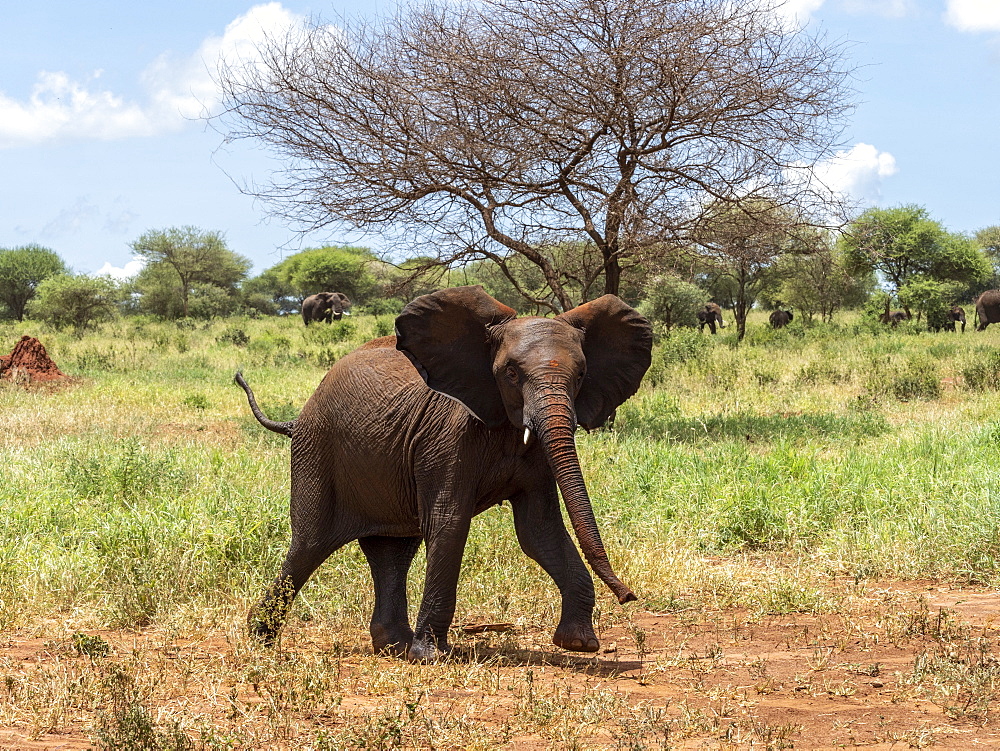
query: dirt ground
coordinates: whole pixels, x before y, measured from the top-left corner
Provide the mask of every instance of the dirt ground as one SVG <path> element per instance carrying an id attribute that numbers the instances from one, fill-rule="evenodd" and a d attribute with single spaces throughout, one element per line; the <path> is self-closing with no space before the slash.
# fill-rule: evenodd
<path id="1" fill-rule="evenodd" d="M 568 655 L 548 646 L 548 631 L 500 624 L 455 633 L 456 655 L 445 665 L 410 665 L 394 658 L 369 656 L 364 632 L 333 633 L 318 624 L 292 623 L 277 653 L 255 649 L 233 633 L 171 634 L 156 629 L 140 632 L 99 632 L 54 639 L 13 632 L 0 638 L 0 749 L 82 749 L 102 746 L 115 731 L 108 717 L 123 717 L 123 705 L 145 706 L 151 722 L 161 729 L 175 722 L 198 748 L 647 748 L 969 748 L 1000 746 L 1000 726 L 994 717 L 1000 694 L 1000 655 L 997 651 L 1000 596 L 996 592 L 913 582 L 870 585 L 846 598 L 836 612 L 767 614 L 693 609 L 664 613 L 637 610 L 629 621 L 603 630 L 601 652 L 593 657 Z"/>

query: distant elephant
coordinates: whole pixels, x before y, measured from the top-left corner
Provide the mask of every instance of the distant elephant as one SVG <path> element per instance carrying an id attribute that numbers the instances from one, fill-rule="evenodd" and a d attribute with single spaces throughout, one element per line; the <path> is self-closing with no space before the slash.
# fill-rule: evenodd
<path id="1" fill-rule="evenodd" d="M 332 320 L 340 320 L 343 314 L 348 314 L 351 307 L 351 301 L 344 294 L 337 292 L 322 292 L 306 297 L 302 304 L 302 314 L 304 322 L 307 326 L 313 321 L 324 321 L 329 324 Z"/>
<path id="2" fill-rule="evenodd" d="M 979 322 L 976 331 L 983 331 L 990 323 L 1000 323 L 1000 288 L 983 292 L 974 302 L 977 317 Z"/>
<path id="3" fill-rule="evenodd" d="M 256 418 L 268 429 L 291 436 L 291 544 L 279 574 L 249 617 L 251 633 L 272 644 L 299 589 L 334 550 L 357 538 L 371 568 L 376 595 L 370 630 L 374 650 L 431 662 L 449 651 L 448 632 L 454 616 L 459 572 L 472 517 L 509 499 L 520 548 L 550 575 L 560 591 L 563 606 L 553 642 L 566 650 L 596 652 L 600 646 L 591 621 L 596 598 L 592 579 L 561 519 L 560 492 L 585 558 L 622 604 L 637 598 L 614 574 L 601 540 L 575 448 L 574 430 L 598 428 L 637 388 L 651 361 L 652 331 L 648 321 L 616 297 L 609 294 L 552 318 L 522 317 L 477 286 L 445 289 L 412 300 L 396 319 L 396 336 L 373 340 L 335 363 L 295 420 L 275 423 L 262 414 L 247 383 L 237 374 Z M 414 628 L 410 627 L 406 594 L 407 571 L 422 540 L 427 547 L 424 592 Z"/>
<path id="4" fill-rule="evenodd" d="M 776 329 L 782 328 L 793 320 L 793 313 L 791 310 L 785 311 L 779 309 L 772 312 L 769 318 L 769 322 L 772 327 Z"/>
<path id="5" fill-rule="evenodd" d="M 950 325 L 946 327 L 953 332 L 957 330 L 957 324 L 961 323 L 961 333 L 964 333 L 967 321 L 965 312 L 963 308 L 957 305 L 951 307 L 946 315 Z"/>
<path id="6" fill-rule="evenodd" d="M 890 311 L 891 297 L 887 297 L 884 311 L 879 317 L 879 321 L 884 324 L 889 324 L 893 329 L 901 322 L 905 320 L 909 320 L 911 316 L 906 310 L 900 310 Z"/>
<path id="7" fill-rule="evenodd" d="M 962 307 L 956 305 L 943 312 L 934 311 L 933 314 L 929 312 L 927 318 L 928 330 L 935 331 L 945 330 L 954 332 L 957 331 L 957 324 L 961 323 L 961 332 L 964 333 L 967 321 L 965 312 Z"/>
<path id="8" fill-rule="evenodd" d="M 699 329 L 703 332 L 706 325 L 709 327 L 711 334 L 716 334 L 716 322 L 721 328 L 725 328 L 725 323 L 722 314 L 721 308 L 717 303 L 710 302 L 705 305 L 703 310 L 697 312 L 697 317 L 700 323 Z"/>

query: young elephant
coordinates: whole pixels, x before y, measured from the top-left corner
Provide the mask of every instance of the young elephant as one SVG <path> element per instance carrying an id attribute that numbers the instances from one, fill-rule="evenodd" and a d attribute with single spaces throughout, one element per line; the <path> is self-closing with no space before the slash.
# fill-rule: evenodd
<path id="1" fill-rule="evenodd" d="M 965 310 L 961 306 L 955 305 L 950 308 L 946 316 L 948 324 L 947 328 L 953 332 L 957 331 L 957 325 L 961 324 L 961 333 L 965 332 L 967 320 Z"/>
<path id="2" fill-rule="evenodd" d="M 375 586 L 375 605 L 369 629 L 375 650 L 430 661 L 449 650 L 447 636 L 455 611 L 459 571 L 472 516 L 509 499 L 519 545 L 552 577 L 562 596 L 562 613 L 552 641 L 564 649 L 594 653 L 600 647 L 591 622 L 595 599 L 593 582 L 561 520 L 559 491 L 589 566 L 624 604 L 636 596 L 613 572 L 600 537 L 575 448 L 574 430 L 598 428 L 637 388 L 650 363 L 652 336 L 647 320 L 611 294 L 553 318 L 521 317 L 476 286 L 446 289 L 413 300 L 396 320 L 396 336 L 376 339 L 335 363 L 295 421 L 280 424 L 264 417 L 239 373 L 255 416 L 267 428 L 292 436 L 291 544 L 279 575 L 250 615 L 251 631 L 266 642 L 273 641 L 299 588 L 333 551 L 357 538 L 370 566 Z M 421 541 L 427 546 L 427 567 L 422 603 L 413 629 L 407 617 L 406 576 Z"/>

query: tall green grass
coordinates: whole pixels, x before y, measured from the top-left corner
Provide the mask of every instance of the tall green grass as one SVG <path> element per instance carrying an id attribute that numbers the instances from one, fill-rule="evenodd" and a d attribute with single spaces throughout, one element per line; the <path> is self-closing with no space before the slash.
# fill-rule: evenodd
<path id="1" fill-rule="evenodd" d="M 773 331 L 752 319 L 748 341 L 737 347 L 733 335 L 677 331 L 657 343 L 650 373 L 642 390 L 619 410 L 615 429 L 579 435 L 578 447 L 601 527 L 615 567 L 651 608 L 699 597 L 769 609 L 823 606 L 818 583 L 824 577 L 937 577 L 994 584 L 1000 579 L 1000 430 L 998 334 L 893 333 L 845 324 Z M 391 333 L 392 319 L 359 315 L 330 326 L 304 327 L 294 319 L 233 319 L 203 323 L 120 320 L 82 338 L 25 324 L 0 324 L 0 351 L 8 351 L 23 332 L 38 336 L 72 382 L 53 386 L 0 386 L 0 626 L 24 625 L 52 617 L 75 628 L 90 626 L 139 627 L 152 623 L 211 623 L 239 618 L 279 566 L 288 542 L 288 441 L 258 427 L 231 375 L 242 368 L 271 417 L 288 420 L 308 398 L 329 365 L 367 339 Z M 506 506 L 488 510 L 474 523 L 463 567 L 458 617 L 552 623 L 560 607 L 553 584 L 518 549 Z M 371 600 L 368 569 L 356 545 L 334 554 L 304 591 L 292 616 L 366 623 Z M 412 573 L 414 596 L 422 586 L 420 563 Z M 602 613 L 615 611 L 602 593 Z"/>

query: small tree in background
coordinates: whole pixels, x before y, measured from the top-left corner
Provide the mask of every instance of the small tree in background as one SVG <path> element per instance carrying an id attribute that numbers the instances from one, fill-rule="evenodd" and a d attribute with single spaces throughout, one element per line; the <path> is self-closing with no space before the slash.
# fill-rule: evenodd
<path id="1" fill-rule="evenodd" d="M 252 264 L 250 260 L 229 250 L 221 233 L 214 231 L 206 232 L 193 226 L 148 231 L 130 245 L 147 264 L 135 280 L 136 289 L 144 296 L 151 295 L 151 304 L 140 304 L 145 310 L 168 317 L 191 316 L 191 299 L 198 285 L 210 285 L 235 298 L 238 293 L 237 284 L 244 279 Z M 179 303 L 179 311 L 168 301 L 174 297 Z M 219 306 L 210 304 L 209 309 L 216 310 Z M 217 297 L 214 291 L 209 291 L 208 296 Z"/>
<path id="2" fill-rule="evenodd" d="M 643 315 L 655 322 L 662 324 L 668 331 L 674 327 L 693 327 L 698 325 L 697 313 L 705 306 L 707 295 L 705 290 L 692 283 L 688 282 L 673 274 L 665 274 L 653 278 L 648 282 L 645 291 L 645 298 L 639 308 Z"/>
<path id="3" fill-rule="evenodd" d="M 371 267 L 376 261 L 368 249 L 343 246 L 309 249 L 296 253 L 270 269 L 278 281 L 293 291 L 300 301 L 309 295 L 324 291 L 344 293 L 353 301 L 360 302 L 377 291 L 377 283 Z"/>
<path id="4" fill-rule="evenodd" d="M 11 249 L 0 249 L 0 301 L 14 318 L 20 321 L 24 319 L 27 305 L 35 295 L 40 284 L 49 277 L 68 272 L 67 268 L 61 258 L 52 250 L 36 245 L 28 245 Z"/>
<path id="5" fill-rule="evenodd" d="M 827 235 L 817 235 L 813 253 L 805 254 L 791 254 L 781 259 L 782 270 L 779 286 L 767 294 L 768 301 L 774 308 L 782 304 L 792 308 L 807 321 L 817 316 L 824 322 L 831 322 L 836 311 L 863 304 L 869 297 L 875 285 L 874 274 L 863 271 L 852 273 L 842 250 Z"/>
<path id="6" fill-rule="evenodd" d="M 113 278 L 106 276 L 93 277 L 84 275 L 59 274 L 46 279 L 38 286 L 37 293 L 27 306 L 30 318 L 42 320 L 56 327 L 72 327 L 79 334 L 93 324 L 112 318 L 117 313 L 123 294 L 120 286 Z"/>
<path id="7" fill-rule="evenodd" d="M 719 302 L 726 301 L 733 310 L 736 321 L 738 342 L 745 337 L 747 316 L 759 297 L 778 286 L 785 272 L 780 260 L 790 255 L 807 255 L 814 251 L 815 233 L 795 220 L 786 209 L 770 201 L 759 202 L 737 207 L 721 202 L 706 213 L 704 224 L 697 233 L 698 249 L 710 294 Z"/>

